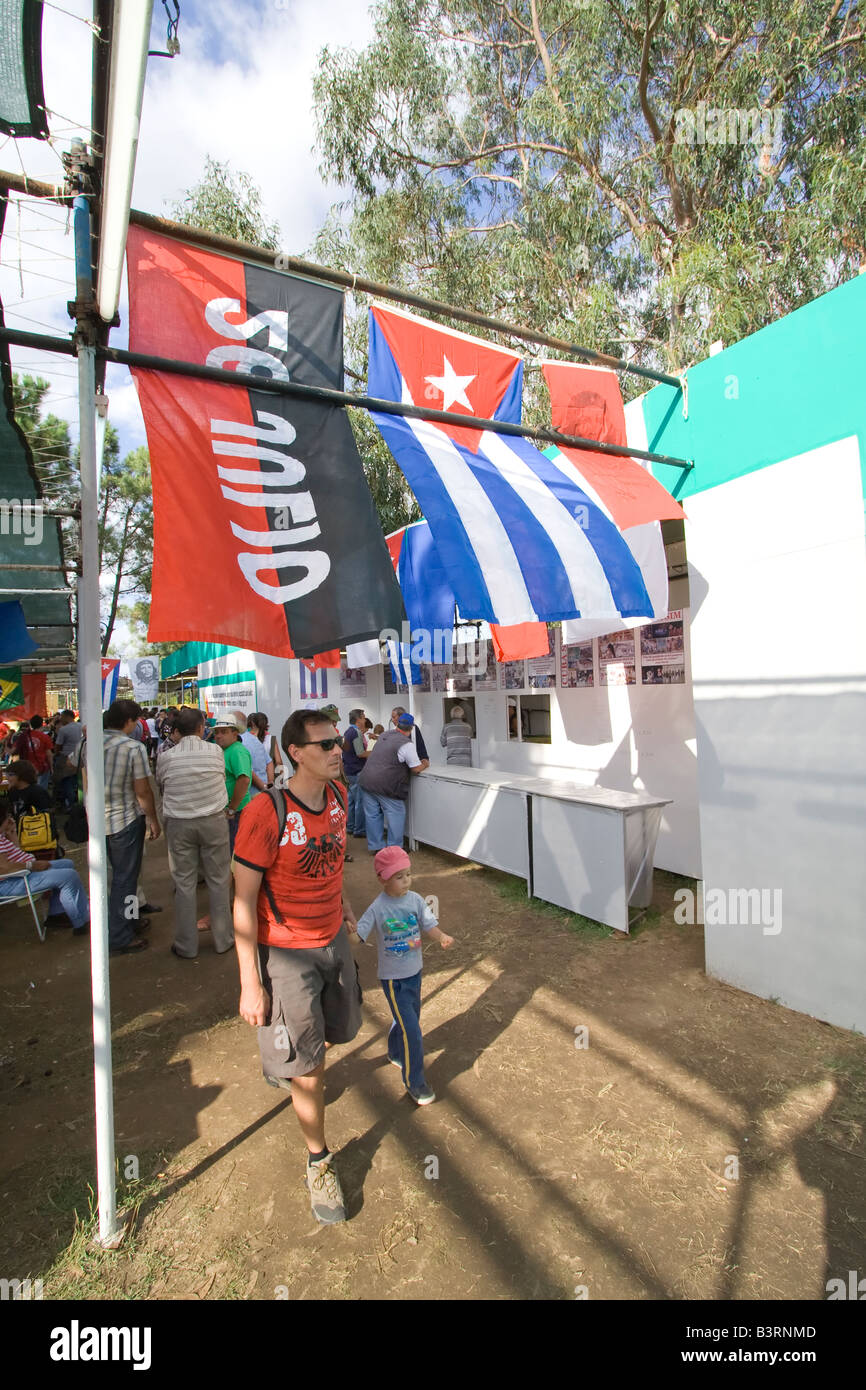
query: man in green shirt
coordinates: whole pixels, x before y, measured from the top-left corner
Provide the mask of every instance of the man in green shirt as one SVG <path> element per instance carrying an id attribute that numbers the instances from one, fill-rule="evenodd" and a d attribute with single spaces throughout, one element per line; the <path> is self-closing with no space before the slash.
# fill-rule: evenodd
<path id="1" fill-rule="evenodd" d="M 233 852 L 240 813 L 250 800 L 252 767 L 250 753 L 242 743 L 235 721 L 217 719 L 213 737 L 222 750 L 225 764 L 226 787 L 228 802 L 226 813 L 229 823 L 229 835 L 230 851 Z"/>

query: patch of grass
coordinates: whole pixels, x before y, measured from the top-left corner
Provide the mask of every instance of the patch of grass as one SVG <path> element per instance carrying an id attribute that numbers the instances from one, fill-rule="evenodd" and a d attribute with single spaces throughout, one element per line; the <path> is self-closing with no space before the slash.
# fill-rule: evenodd
<path id="1" fill-rule="evenodd" d="M 568 927 L 572 931 L 605 937 L 610 934 L 610 929 L 600 922 L 594 922 L 588 917 L 581 916 L 581 912 L 570 912 L 565 908 L 557 908 L 556 902 L 545 902 L 543 898 L 528 898 L 525 878 L 516 878 L 512 874 L 500 873 L 498 869 L 484 869 L 485 876 L 489 876 L 496 891 L 513 908 L 531 908 L 533 912 L 542 912 L 547 917 L 554 917 L 561 926 Z"/>
<path id="2" fill-rule="evenodd" d="M 610 934 L 609 928 L 580 914 L 574 913 L 536 897 L 528 898 L 525 880 L 490 869 L 485 869 L 484 874 L 489 876 L 493 886 L 506 903 L 515 908 L 531 909 L 553 919 L 560 925 L 577 935 L 603 938 L 608 938 Z"/>
<path id="3" fill-rule="evenodd" d="M 26 1204 L 19 1208 L 19 1226 L 27 1228 L 31 1238 L 30 1263 L 35 1264 L 43 1281 L 46 1300 L 80 1299 L 147 1298 L 149 1289 L 164 1272 L 164 1257 L 143 1253 L 134 1228 L 143 1201 L 161 1191 L 164 1184 L 155 1177 L 126 1182 L 118 1171 L 117 1200 L 121 1217 L 128 1219 L 131 1231 L 117 1251 L 104 1250 L 96 1244 L 98 1225 L 96 1195 L 92 1185 L 93 1157 L 84 1153 L 60 1170 L 56 1167 L 41 1174 L 41 1180 L 29 1178 Z M 155 1173 L 162 1165 L 162 1155 L 141 1156 L 146 1171 Z M 135 1271 L 131 1285 L 127 1277 Z"/>
<path id="4" fill-rule="evenodd" d="M 824 1059 L 824 1065 L 830 1070 L 843 1074 L 854 1087 L 861 1090 L 866 1084 L 866 1055 L 860 1057 L 852 1055 L 834 1055 Z"/>

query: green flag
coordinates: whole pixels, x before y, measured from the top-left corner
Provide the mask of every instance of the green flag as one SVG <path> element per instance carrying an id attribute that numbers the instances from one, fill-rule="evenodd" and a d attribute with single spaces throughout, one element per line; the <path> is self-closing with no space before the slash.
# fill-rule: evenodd
<path id="1" fill-rule="evenodd" d="M 24 703 L 24 697 L 22 683 L 21 667 L 5 667 L 0 670 L 0 710 L 16 708 Z"/>

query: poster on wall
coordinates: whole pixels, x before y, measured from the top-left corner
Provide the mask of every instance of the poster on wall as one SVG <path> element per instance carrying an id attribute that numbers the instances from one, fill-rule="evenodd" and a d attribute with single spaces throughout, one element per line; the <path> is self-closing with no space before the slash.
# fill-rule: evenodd
<path id="1" fill-rule="evenodd" d="M 530 689 L 548 689 L 555 688 L 556 681 L 555 630 L 549 623 L 547 627 L 548 651 L 545 656 L 531 658 L 527 659 L 527 676 Z"/>
<path id="2" fill-rule="evenodd" d="M 584 643 L 561 646 L 560 663 L 560 683 L 563 688 L 588 688 L 594 686 L 593 653 L 593 642 L 589 641 Z"/>
<path id="3" fill-rule="evenodd" d="M 126 661 L 133 686 L 133 696 L 137 703 L 151 705 L 156 699 L 158 694 L 159 678 L 159 657 L 145 656 L 127 656 Z"/>
<path id="4" fill-rule="evenodd" d="M 366 673 L 364 668 L 351 668 L 347 666 L 346 658 L 342 658 L 339 675 L 340 681 L 340 695 L 341 699 L 353 700 L 357 697 L 362 699 L 366 697 L 367 692 L 366 679 Z"/>
<path id="5" fill-rule="evenodd" d="M 668 614 L 664 622 L 651 624 L 641 629 L 641 647 L 642 681 L 643 685 L 674 684 L 685 684 L 685 660 L 682 610 L 674 610 Z"/>
<path id="6" fill-rule="evenodd" d="M 472 669 L 474 665 L 475 647 L 463 643 L 454 647 L 450 673 L 446 680 L 446 692 L 450 694 L 467 693 L 472 690 Z"/>
<path id="7" fill-rule="evenodd" d="M 431 690 L 431 673 L 435 668 L 428 663 L 420 663 L 420 684 L 414 687 L 417 693 L 429 693 Z"/>
<path id="8" fill-rule="evenodd" d="M 500 689 L 509 690 L 524 690 L 526 682 L 525 660 L 500 663 L 499 667 L 500 679 Z"/>
<path id="9" fill-rule="evenodd" d="M 238 713 L 247 716 L 258 711 L 255 671 L 249 671 L 230 676 L 203 678 L 199 680 L 199 704 L 206 714 L 216 718 L 231 717 Z"/>
<path id="10" fill-rule="evenodd" d="M 625 632 L 614 632 L 598 638 L 600 682 L 600 686 L 617 686 L 632 685 L 636 683 L 635 662 L 635 633 L 633 629 Z"/>
<path id="11" fill-rule="evenodd" d="M 430 667 L 430 683 L 432 691 L 438 693 L 444 693 L 446 690 L 447 683 L 451 670 L 450 664 L 437 664 Z"/>
<path id="12" fill-rule="evenodd" d="M 475 691 L 495 691 L 498 687 L 497 666 L 493 644 L 490 640 L 482 640 L 478 645 L 478 654 L 474 684 Z"/>

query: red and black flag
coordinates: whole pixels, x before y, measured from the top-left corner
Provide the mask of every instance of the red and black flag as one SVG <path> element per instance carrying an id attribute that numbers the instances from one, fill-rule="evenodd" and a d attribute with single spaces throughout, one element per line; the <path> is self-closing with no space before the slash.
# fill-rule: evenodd
<path id="1" fill-rule="evenodd" d="M 400 593 L 345 409 L 318 401 L 136 368 L 135 377 L 148 436 L 154 497 L 154 559 L 149 640 L 214 640 L 277 656 L 309 656 L 376 636 L 384 627 L 399 627 L 403 613 Z M 133 226 L 128 235 L 131 351 L 315 386 L 343 389 L 343 295 L 330 286 L 233 259 Z"/>

